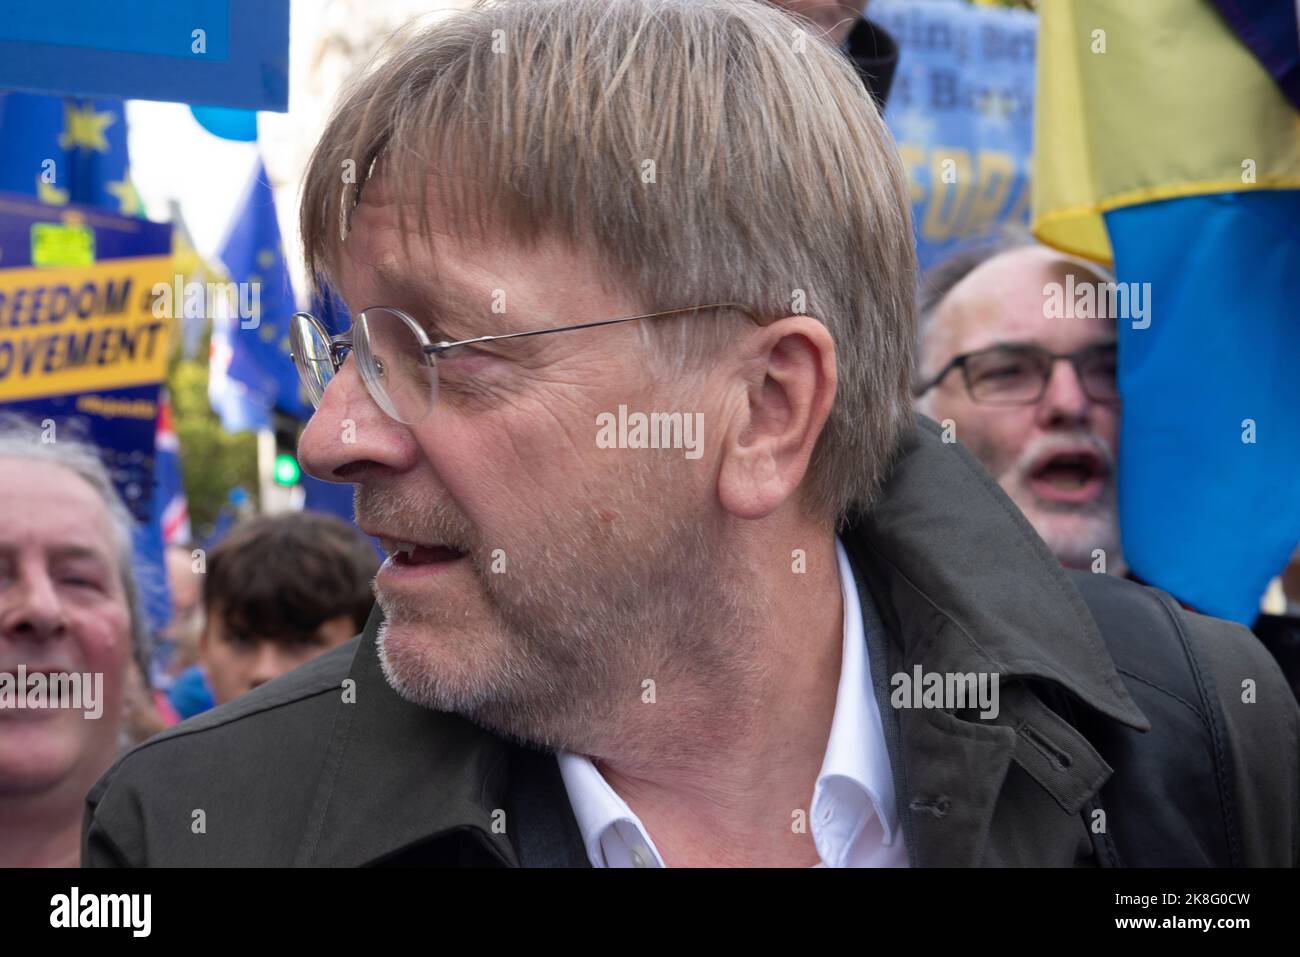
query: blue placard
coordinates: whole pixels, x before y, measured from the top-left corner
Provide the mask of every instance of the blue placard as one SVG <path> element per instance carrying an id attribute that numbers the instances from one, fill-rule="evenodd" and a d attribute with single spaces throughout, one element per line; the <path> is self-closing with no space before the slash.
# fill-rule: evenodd
<path id="1" fill-rule="evenodd" d="M 154 507 L 155 483 L 155 445 L 160 384 L 152 384 L 49 396 L 0 403 L 0 412 L 18 414 L 35 423 L 53 419 L 61 435 L 73 436 L 96 445 L 121 498 L 136 520 L 134 547 L 135 568 L 151 630 L 156 630 L 170 618 L 170 598 L 166 587 L 161 530 Z M 93 230 L 96 261 L 168 255 L 171 250 L 171 225 L 115 215 L 102 209 L 78 206 L 50 207 L 25 197 L 0 193 L 0 269 L 22 269 L 32 266 L 32 229 L 42 224 L 74 224 Z M 0 343 L 13 332 L 0 326 Z"/>
<path id="2" fill-rule="evenodd" d="M 183 3 L 157 3 L 150 0 L 123 0 L 110 4 L 44 0 L 40 3 L 9 9 L 0 24 L 0 41 L 17 41 L 23 43 L 190 58 L 197 30 L 203 30 L 206 55 L 219 62 L 228 59 L 230 45 L 228 0 L 189 0 Z"/>
<path id="3" fill-rule="evenodd" d="M 288 0 L 116 0 L 44 0 L 7 9 L 0 21 L 0 88 L 74 96 L 149 99 L 282 112 L 288 107 Z"/>
<path id="4" fill-rule="evenodd" d="M 870 17 L 881 24 L 899 44 L 900 58 L 884 116 L 897 142 L 912 188 L 914 225 L 919 263 L 927 269 L 970 241 L 1005 222 L 1027 224 L 1030 205 L 1030 159 L 1032 153 L 1037 17 L 1029 12 L 929 0 L 875 0 L 867 7 Z"/>

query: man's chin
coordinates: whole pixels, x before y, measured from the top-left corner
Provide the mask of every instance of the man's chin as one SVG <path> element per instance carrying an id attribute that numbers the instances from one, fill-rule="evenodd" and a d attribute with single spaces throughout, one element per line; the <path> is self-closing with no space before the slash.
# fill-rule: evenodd
<path id="1" fill-rule="evenodd" d="M 0 795 L 7 796 L 43 793 L 56 786 L 73 772 L 77 764 L 79 752 L 86 747 L 75 731 L 64 728 L 36 729 L 37 722 L 31 722 L 27 734 L 12 733 L 11 729 L 0 723 L 0 734 L 6 734 L 6 739 L 0 743 Z M 64 716 L 58 716 L 45 721 L 58 722 Z"/>
<path id="2" fill-rule="evenodd" d="M 493 679 L 500 670 L 493 665 L 498 656 L 492 652 L 493 638 L 472 627 L 408 619 L 400 616 L 385 619 L 377 631 L 377 647 L 381 668 L 390 686 L 403 698 L 417 705 L 435 710 L 470 715 L 499 696 L 501 690 Z"/>
<path id="3" fill-rule="evenodd" d="M 513 667 L 503 649 L 493 655 L 493 635 L 470 635 L 461 630 L 453 639 L 445 627 L 437 631 L 422 625 L 383 622 L 376 635 L 381 668 L 388 683 L 399 696 L 417 706 L 444 713 L 455 714 L 491 732 L 517 742 L 548 748 L 563 747 L 562 739 L 556 737 L 556 729 L 564 726 L 565 715 L 552 707 L 539 710 L 526 704 L 537 681 L 537 675 L 528 675 L 516 660 Z"/>
<path id="4" fill-rule="evenodd" d="M 1062 509 L 1053 502 L 1053 507 L 1047 510 L 1035 509 L 1026 510 L 1026 517 L 1060 562 L 1068 567 L 1088 569 L 1093 568 L 1099 557 L 1097 550 L 1104 554 L 1106 567 L 1119 559 L 1119 538 L 1116 520 L 1113 512 L 1096 505 L 1086 508 Z"/>

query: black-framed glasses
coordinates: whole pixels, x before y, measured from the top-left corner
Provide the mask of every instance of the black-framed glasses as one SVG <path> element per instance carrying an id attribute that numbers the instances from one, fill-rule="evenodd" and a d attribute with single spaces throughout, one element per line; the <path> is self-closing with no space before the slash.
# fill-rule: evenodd
<path id="1" fill-rule="evenodd" d="M 422 421 L 436 402 L 438 382 L 437 359 L 450 349 L 553 333 L 601 327 L 627 322 L 722 308 L 737 309 L 756 323 L 761 322 L 749 307 L 728 302 L 703 305 L 558 327 L 452 341 L 431 342 L 421 325 L 406 312 L 382 305 L 365 309 L 355 317 L 351 332 L 331 337 L 319 320 L 308 312 L 294 313 L 290 323 L 291 356 L 313 407 L 318 409 L 330 380 L 340 371 L 349 350 L 355 352 L 360 375 L 372 399 L 387 415 L 407 425 Z"/>
<path id="2" fill-rule="evenodd" d="M 1115 403 L 1119 401 L 1117 381 L 1117 345 L 1113 342 L 1093 344 L 1067 354 L 1054 353 L 1032 344 L 1004 344 L 956 356 L 928 381 L 915 385 L 912 392 L 917 398 L 935 387 L 954 369 L 960 369 L 970 398 L 977 403 L 997 405 L 1021 405 L 1038 403 L 1044 395 L 1056 362 L 1061 360 L 1070 361 L 1084 393 L 1092 402 Z"/>

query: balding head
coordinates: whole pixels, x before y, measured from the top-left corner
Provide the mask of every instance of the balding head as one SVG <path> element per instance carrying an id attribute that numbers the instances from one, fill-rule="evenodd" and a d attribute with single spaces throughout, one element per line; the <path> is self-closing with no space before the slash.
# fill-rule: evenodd
<path id="1" fill-rule="evenodd" d="M 1069 362 L 1055 361 L 1039 400 L 1020 404 L 992 404 L 985 393 L 978 402 L 968 389 L 967 373 L 980 368 L 987 383 L 1017 375 L 1008 362 L 999 365 L 984 357 L 962 367 L 951 368 L 917 399 L 917 409 L 941 422 L 951 420 L 958 440 L 972 450 L 1066 566 L 1091 567 L 1095 548 L 1104 549 L 1110 572 L 1120 567 L 1116 513 L 1115 460 L 1119 419 L 1119 403 L 1098 398 L 1113 389 L 1113 355 L 1104 348 L 1116 340 L 1113 318 L 1061 316 L 1046 306 L 1053 291 L 1109 281 L 1098 267 L 1034 243 L 1004 246 L 984 255 L 967 253 L 935 269 L 923 294 L 917 358 L 917 382 L 927 386 L 957 359 L 1001 346 L 1037 348 L 1058 356 L 1084 352 L 1082 378 Z"/>

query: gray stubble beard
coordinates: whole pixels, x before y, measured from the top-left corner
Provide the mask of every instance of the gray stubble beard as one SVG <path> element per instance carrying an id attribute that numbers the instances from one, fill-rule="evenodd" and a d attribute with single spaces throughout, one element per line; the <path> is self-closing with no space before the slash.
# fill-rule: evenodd
<path id="1" fill-rule="evenodd" d="M 378 644 L 381 666 L 390 684 L 402 697 L 426 708 L 455 713 L 511 739 L 550 749 L 650 763 L 690 764 L 692 753 L 715 749 L 743 730 L 733 718 L 758 697 L 765 680 L 754 639 L 765 601 L 739 585 L 745 572 L 727 557 L 720 530 L 700 517 L 675 513 L 662 503 L 623 501 L 623 510 L 642 513 L 641 521 L 628 521 L 625 513 L 613 525 L 622 535 L 606 536 L 591 522 L 550 520 L 547 534 L 505 548 L 511 573 L 500 576 L 491 572 L 492 548 L 476 540 L 467 522 L 440 509 L 424 512 L 433 528 L 453 528 L 465 544 L 489 614 L 489 652 L 499 648 L 498 660 L 485 669 L 448 674 L 430 645 L 392 642 L 387 621 L 379 629 Z M 436 633 L 456 628 L 455 613 L 430 614 L 430 609 L 391 596 L 380 601 L 386 615 L 429 628 L 428 642 L 446 640 Z M 674 485 L 643 470 L 634 482 L 648 498 Z M 654 703 L 646 702 L 647 681 L 654 682 Z M 638 741 L 636 756 L 627 755 L 629 741 Z M 692 729 L 688 735 L 673 734 L 675 726 Z"/>

